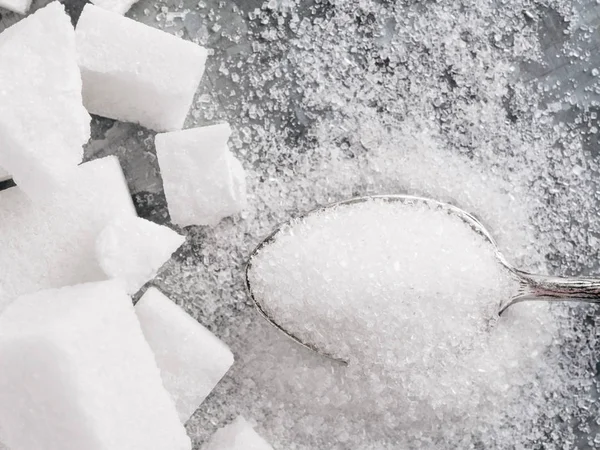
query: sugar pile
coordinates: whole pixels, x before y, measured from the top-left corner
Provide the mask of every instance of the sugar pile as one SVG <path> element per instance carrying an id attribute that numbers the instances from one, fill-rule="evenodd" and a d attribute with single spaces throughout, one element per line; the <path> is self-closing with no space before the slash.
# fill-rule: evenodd
<path id="1" fill-rule="evenodd" d="M 364 365 L 389 365 L 410 372 L 429 370 L 432 363 L 445 366 L 460 353 L 469 352 L 478 340 L 483 340 L 502 300 L 512 297 L 518 284 L 496 257 L 493 246 L 458 216 L 436 208 L 436 203 L 372 200 L 321 210 L 286 225 L 253 257 L 249 272 L 249 280 L 253 294 L 275 321 L 305 342 L 310 342 L 341 359 Z"/>
<path id="2" fill-rule="evenodd" d="M 249 272 L 252 292 L 269 316 L 303 342 L 312 344 L 326 353 L 361 367 L 351 369 L 365 372 L 365 386 L 380 404 L 387 403 L 387 414 L 395 414 L 397 423 L 417 423 L 428 418 L 426 414 L 450 415 L 463 407 L 475 408 L 482 399 L 467 399 L 476 385 L 481 398 L 488 395 L 488 390 L 505 390 L 516 360 L 521 367 L 542 354 L 552 339 L 552 319 L 545 307 L 525 305 L 497 323 L 498 305 L 517 291 L 518 283 L 496 257 L 493 246 L 459 217 L 437 208 L 435 203 L 372 200 L 316 212 L 283 227 L 269 244 L 263 247 L 252 260 Z M 509 331 L 517 322 L 528 323 L 530 328 L 513 335 Z M 380 399 L 383 389 L 393 392 L 394 404 Z"/>
<path id="3" fill-rule="evenodd" d="M 183 253 L 154 283 L 223 339 L 237 356 L 235 365 L 187 426 L 197 445 L 207 441 L 215 428 L 241 414 L 256 421 L 258 432 L 277 448 L 299 449 L 496 448 L 594 448 L 600 404 L 596 401 L 597 321 L 594 307 L 560 306 L 534 320 L 539 312 L 524 305 L 505 321 L 507 341 L 524 333 L 533 353 L 516 356 L 514 373 L 502 381 L 490 376 L 491 388 L 474 386 L 466 398 L 480 404 L 477 409 L 456 405 L 460 420 L 423 411 L 420 430 L 398 423 L 398 414 L 385 414 L 386 407 L 394 405 L 394 396 L 385 390 L 376 397 L 360 372 L 341 367 L 296 346 L 259 318 L 243 294 L 243 262 L 254 246 L 278 224 L 322 204 L 363 194 L 416 193 L 454 203 L 482 218 L 511 262 L 521 268 L 557 274 L 594 274 L 598 269 L 596 253 L 600 221 L 598 204 L 598 119 L 597 34 L 592 21 L 600 7 L 591 1 L 573 2 L 563 0 L 494 2 L 440 0 L 432 2 L 358 0 L 306 2 L 269 0 L 262 4 L 204 0 L 162 4 L 156 13 L 141 1 L 132 12 L 137 19 L 214 49 L 216 56 L 207 68 L 208 81 L 191 112 L 194 127 L 228 120 L 234 132 L 229 145 L 248 170 L 249 205 L 243 216 L 222 221 L 215 229 L 189 228 L 190 252 Z M 372 373 L 371 387 L 383 386 Z M 555 323 L 557 331 L 543 327 Z"/>

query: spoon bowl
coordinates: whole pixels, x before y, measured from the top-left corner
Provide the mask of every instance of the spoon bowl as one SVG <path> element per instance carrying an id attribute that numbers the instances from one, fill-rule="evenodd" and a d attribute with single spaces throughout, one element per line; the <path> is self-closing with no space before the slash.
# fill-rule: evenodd
<path id="1" fill-rule="evenodd" d="M 316 214 L 321 215 L 341 206 L 348 207 L 369 201 L 376 200 L 383 202 L 400 202 L 407 205 L 424 205 L 433 210 L 441 211 L 460 219 L 475 233 L 482 237 L 492 247 L 495 257 L 517 283 L 518 288 L 513 296 L 505 299 L 498 304 L 498 315 L 501 316 L 508 308 L 517 303 L 528 301 L 579 301 L 593 303 L 600 303 L 600 279 L 588 278 L 571 278 L 555 277 L 532 274 L 513 267 L 499 250 L 497 245 L 491 234 L 475 216 L 453 205 L 428 198 L 406 195 L 380 195 L 357 197 L 316 208 L 301 216 L 293 219 L 280 225 L 263 240 L 251 253 L 246 264 L 245 275 L 245 282 L 247 294 L 254 304 L 260 314 L 272 325 L 299 344 L 322 355 L 343 363 L 348 363 L 345 359 L 326 351 L 314 343 L 304 341 L 295 334 L 281 325 L 277 318 L 272 316 L 265 307 L 263 299 L 256 295 L 249 274 L 252 267 L 254 258 L 263 250 L 276 241 L 282 232 L 288 229 L 291 222 L 300 220 Z"/>

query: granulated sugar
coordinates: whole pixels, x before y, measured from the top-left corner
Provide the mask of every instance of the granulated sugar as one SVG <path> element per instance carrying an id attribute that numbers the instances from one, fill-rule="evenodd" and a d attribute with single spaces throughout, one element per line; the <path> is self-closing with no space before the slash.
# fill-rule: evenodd
<path id="1" fill-rule="evenodd" d="M 597 360 L 600 353 L 595 307 L 587 305 L 519 305 L 489 331 L 488 340 L 481 341 L 439 380 L 440 390 L 427 393 L 432 380 L 411 372 L 416 400 L 397 394 L 401 382 L 359 363 L 344 367 L 298 346 L 262 320 L 244 294 L 243 265 L 251 250 L 278 224 L 323 204 L 363 194 L 417 193 L 456 204 L 481 218 L 499 243 L 503 253 L 519 268 L 562 275 L 598 273 L 597 250 L 600 233 L 598 135 L 597 28 L 593 22 L 600 8 L 595 2 L 562 0 L 494 2 L 441 0 L 434 2 L 355 0 L 236 2 L 229 0 L 185 0 L 177 4 L 141 0 L 130 10 L 131 17 L 207 47 L 213 53 L 185 128 L 229 122 L 233 131 L 229 147 L 247 171 L 248 207 L 241 215 L 225 219 L 214 227 L 188 227 L 186 245 L 153 282 L 231 347 L 237 362 L 186 425 L 197 449 L 218 429 L 242 414 L 275 449 L 320 449 L 598 448 Z M 153 204 L 159 212 L 165 205 L 158 200 Z M 145 191 L 136 178 L 137 191 Z"/>
<path id="2" fill-rule="evenodd" d="M 349 369 L 364 372 L 362 396 L 377 398 L 378 410 L 384 403 L 386 412 L 395 416 L 396 424 L 410 424 L 412 428 L 432 414 L 444 417 L 461 417 L 474 411 L 480 402 L 488 410 L 489 404 L 507 394 L 507 379 L 514 385 L 527 384 L 530 374 L 521 372 L 523 365 L 535 364 L 553 337 L 554 328 L 547 307 L 524 305 L 498 321 L 499 303 L 517 293 L 518 282 L 496 257 L 493 245 L 458 216 L 436 206 L 435 202 L 368 200 L 362 203 L 342 205 L 316 212 L 283 227 L 276 236 L 252 258 L 249 275 L 252 293 L 272 319 L 303 342 L 309 343 L 331 355 L 362 367 Z M 476 385 L 479 396 L 469 399 Z"/>
<path id="3" fill-rule="evenodd" d="M 316 212 L 285 226 L 252 258 L 249 279 L 253 294 L 274 320 L 305 342 L 309 342 L 339 358 L 361 364 L 377 364 L 403 370 L 413 366 L 427 368 L 433 363 L 448 364 L 447 360 L 471 349 L 496 319 L 501 301 L 511 297 L 519 285 L 495 256 L 493 245 L 455 214 L 436 208 L 435 202 L 423 203 L 417 200 L 368 200 L 360 203 L 341 205 Z"/>

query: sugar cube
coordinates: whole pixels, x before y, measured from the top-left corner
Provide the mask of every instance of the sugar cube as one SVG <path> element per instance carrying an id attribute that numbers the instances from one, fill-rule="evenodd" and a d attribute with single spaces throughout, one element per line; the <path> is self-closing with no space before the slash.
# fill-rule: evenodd
<path id="1" fill-rule="evenodd" d="M 13 177 L 5 170 L 1 167 L 0 168 L 0 182 L 1 182 L 9 179 Z"/>
<path id="2" fill-rule="evenodd" d="M 128 293 L 132 294 L 138 291 L 144 284 L 155 276 L 160 268 L 183 243 L 185 238 L 169 228 L 132 215 L 124 215 L 109 222 L 99 235 L 96 241 L 96 253 L 100 266 L 109 277 L 122 280 L 126 287 Z"/>
<path id="3" fill-rule="evenodd" d="M 204 446 L 202 450 L 273 450 L 272 446 L 263 439 L 248 423 L 242 416 L 240 416 L 228 425 L 220 429 L 213 435 L 208 443 Z"/>
<path id="4" fill-rule="evenodd" d="M 137 0 L 93 0 L 92 3 L 99 7 L 115 13 L 123 15 L 130 9 L 133 4 L 137 2 Z"/>
<path id="5" fill-rule="evenodd" d="M 117 158 L 112 156 L 83 164 L 77 168 L 66 187 L 55 194 L 51 200 L 40 203 L 32 203 L 17 186 L 0 192 L 0 268 L 0 282 L 6 293 L 5 299 L 0 299 L 0 310 L 12 299 L 22 294 L 53 287 L 59 287 L 89 281 L 99 281 L 107 278 L 95 258 L 95 241 L 102 228 L 116 215 L 135 215 L 135 210 Z"/>
<path id="6" fill-rule="evenodd" d="M 131 301 L 118 281 L 106 281 L 37 292 L 17 299 L 0 317 L 0 406 L 0 422 L 2 426 L 2 440 L 13 450 L 148 450 L 190 450 L 191 445 L 170 397 L 164 388 L 151 350 L 144 339 Z"/>
<path id="7" fill-rule="evenodd" d="M 182 423 L 187 421 L 233 364 L 234 358 L 228 347 L 209 331 L 163 294 L 155 288 L 149 288 L 136 305 L 136 311 L 145 337 L 153 351 L 162 376 L 164 385 L 174 400 Z"/>
<path id="8" fill-rule="evenodd" d="M 79 61 L 83 82 L 83 97 L 86 108 L 92 113 L 118 120 L 138 123 L 148 128 L 160 131 L 178 130 L 182 128 L 204 70 L 207 50 L 193 43 L 95 6 L 88 4 L 84 9 L 77 26 L 76 35 Z"/>
<path id="9" fill-rule="evenodd" d="M 90 117 L 82 103 L 82 84 L 76 56 L 75 33 L 69 17 L 60 3 L 53 2 L 9 28 L 0 34 L 0 101 L 0 164 L 11 173 L 22 190 L 34 198 L 44 197 L 57 188 L 61 180 L 81 162 L 83 154 L 82 146 L 90 137 Z"/>
<path id="10" fill-rule="evenodd" d="M 239 212 L 246 206 L 246 192 L 245 173 L 240 163 L 227 148 L 227 140 L 232 132 L 227 123 L 166 133 L 157 134 L 155 139 L 156 149 L 169 210 L 172 221 L 182 226 L 193 225 L 215 225 L 223 218 Z"/>

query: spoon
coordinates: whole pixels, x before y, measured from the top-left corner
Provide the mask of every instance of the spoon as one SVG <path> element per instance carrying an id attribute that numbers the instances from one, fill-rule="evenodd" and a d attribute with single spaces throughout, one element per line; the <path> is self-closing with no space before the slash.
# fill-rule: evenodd
<path id="1" fill-rule="evenodd" d="M 515 295 L 502 301 L 498 306 L 498 315 L 502 315 L 511 305 L 526 301 L 576 301 L 594 303 L 600 303 L 600 278 L 573 278 L 557 277 L 533 274 L 514 268 L 506 259 L 499 250 L 495 241 L 492 236 L 479 220 L 469 213 L 455 206 L 428 198 L 405 195 L 379 195 L 373 196 L 358 197 L 334 203 L 314 209 L 303 215 L 292 220 L 302 219 L 315 214 L 324 214 L 333 209 L 340 206 L 346 207 L 372 200 L 376 200 L 388 202 L 399 202 L 409 205 L 425 205 L 434 210 L 440 210 L 459 218 L 475 232 L 484 238 L 492 248 L 495 256 L 517 282 L 519 287 Z M 291 220 L 278 227 L 261 242 L 251 253 L 246 264 L 245 275 L 246 290 L 260 314 L 271 324 L 299 344 L 329 358 L 345 363 L 346 361 L 325 351 L 312 342 L 305 342 L 279 324 L 277 319 L 267 312 L 262 299 L 254 294 L 249 275 L 253 262 L 254 257 L 277 239 L 279 235 L 289 224 Z"/>

